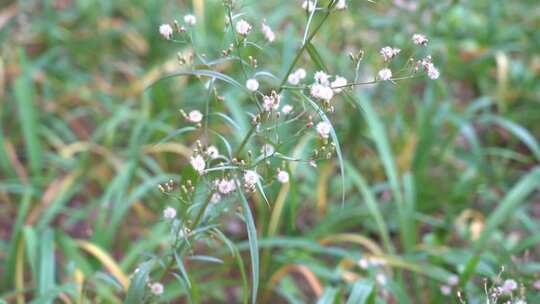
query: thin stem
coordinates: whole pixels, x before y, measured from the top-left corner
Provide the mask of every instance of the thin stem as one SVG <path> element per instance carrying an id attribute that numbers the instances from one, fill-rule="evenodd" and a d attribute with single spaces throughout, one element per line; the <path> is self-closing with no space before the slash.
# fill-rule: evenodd
<path id="1" fill-rule="evenodd" d="M 307 46 L 315 36 L 325 22 L 329 16 L 331 12 L 332 11 L 328 10 L 321 21 L 318 25 L 313 31 L 302 46 L 296 55 L 293 61 L 289 67 L 287 72 L 282 80 L 280 84 L 278 93 L 280 93 L 283 89 L 283 88 L 287 81 L 288 77 L 292 72 L 292 71 L 301 57 Z"/>
<path id="2" fill-rule="evenodd" d="M 200 208 L 198 213 L 192 225 L 190 225 L 189 230 L 192 231 L 197 227 L 201 220 L 210 202 L 212 197 L 212 193 L 210 193 L 207 198 L 202 207 Z M 171 270 L 173 266 L 175 261 L 174 256 L 173 258 L 172 256 L 170 261 L 165 268 L 164 272 L 163 272 L 158 281 L 159 282 L 163 281 L 163 280 Z"/>
<path id="3" fill-rule="evenodd" d="M 242 141 L 240 145 L 236 151 L 233 156 L 237 158 L 255 131 L 257 126 L 258 125 L 254 124 L 246 135 Z"/>

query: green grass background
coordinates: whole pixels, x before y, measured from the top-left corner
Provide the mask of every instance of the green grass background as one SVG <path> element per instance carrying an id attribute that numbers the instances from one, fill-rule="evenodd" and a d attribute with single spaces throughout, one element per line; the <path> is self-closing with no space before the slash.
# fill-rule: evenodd
<path id="1" fill-rule="evenodd" d="M 260 263 L 259 303 L 343 303 L 382 302 L 380 291 L 385 288 L 397 303 L 457 303 L 456 295 L 442 296 L 439 288 L 452 273 L 460 277 L 459 288 L 471 304 L 483 299 L 483 278 L 494 278 L 504 265 L 504 276 L 521 282 L 530 304 L 540 302 L 534 282 L 540 279 L 540 170 L 538 166 L 540 159 L 540 5 L 535 0 L 417 1 L 417 11 L 400 10 L 392 1 L 354 1 L 349 1 L 349 9 L 331 18 L 312 42 L 329 72 L 352 78 L 354 70 L 348 56 L 349 51 L 365 50 L 363 75 L 370 76 L 381 66 L 378 49 L 389 44 L 408 50 L 412 33 L 423 32 L 430 38 L 429 50 L 442 75 L 438 81 L 420 79 L 360 88 L 353 92 L 357 105 L 338 97 L 332 118 L 345 160 L 345 199 L 342 205 L 340 167 L 336 158 L 322 163 L 317 170 L 304 165 L 295 166 L 290 187 L 269 189 L 270 208 L 261 200 L 250 201 L 259 239 Z M 158 26 L 192 12 L 199 18 L 195 31 L 195 48 L 209 58 L 216 58 L 227 43 L 223 29 L 225 14 L 222 1 L 78 0 L 21 0 L 0 4 L 0 297 L 11 303 L 118 303 L 124 300 L 129 275 L 148 255 L 158 253 L 168 237 L 160 212 L 170 201 L 158 191 L 156 185 L 186 173 L 188 149 L 196 137 L 186 133 L 157 148 L 155 144 L 184 124 L 177 109 L 200 106 L 203 85 L 191 78 L 171 78 L 144 90 L 148 84 L 179 68 L 176 52 L 186 53 L 188 46 L 165 41 L 157 32 Z M 247 236 L 231 206 L 218 224 L 231 240 L 232 255 L 223 243 L 209 241 L 199 254 L 216 256 L 223 264 L 186 261 L 191 287 L 174 280 L 167 281 L 164 302 L 242 303 L 251 272 Z M 298 1 L 242 1 L 245 17 L 256 23 L 265 18 L 278 34 L 278 41 L 258 57 L 260 67 L 282 77 L 300 42 L 306 19 Z M 242 100 L 234 88 L 223 88 L 220 92 L 227 99 L 221 106 L 244 130 L 249 126 L 243 111 L 248 100 Z M 363 271 L 355 265 L 359 259 L 378 252 L 386 259 L 387 285 L 377 287 L 374 271 Z M 299 64 L 313 73 L 321 65 L 305 53 Z M 223 125 L 224 132 L 235 142 L 239 139 Z M 244 82 L 232 66 L 227 72 Z M 290 155 L 302 146 L 290 146 Z"/>

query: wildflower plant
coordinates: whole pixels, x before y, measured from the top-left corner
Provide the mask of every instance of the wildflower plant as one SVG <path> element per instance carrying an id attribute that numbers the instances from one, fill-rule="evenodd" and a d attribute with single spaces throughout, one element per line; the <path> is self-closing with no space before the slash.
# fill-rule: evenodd
<path id="1" fill-rule="evenodd" d="M 360 81 L 369 77 L 360 74 L 363 52 L 349 55 L 352 69 L 344 71 L 330 71 L 325 66 L 312 42 L 320 30 L 333 15 L 345 14 L 348 6 L 346 0 L 308 1 L 292 5 L 296 10 L 305 10 L 306 18 L 302 39 L 292 60 L 284 64 L 287 68 L 284 74 L 274 73 L 267 65 L 277 62 L 264 62 L 268 52 L 278 43 L 286 43 L 277 26 L 266 20 L 256 20 L 243 13 L 238 1 L 224 0 L 225 18 L 223 28 L 225 35 L 224 47 L 219 58 L 206 58 L 205 51 L 196 49 L 194 44 L 197 19 L 191 12 L 184 15 L 182 23 L 175 21 L 162 24 L 156 32 L 173 45 L 187 46 L 193 50 L 193 56 L 179 55 L 179 71 L 164 78 L 183 77 L 197 80 L 203 87 L 197 107 L 180 109 L 178 115 L 184 125 L 161 141 L 168 141 L 181 134 L 190 134 L 197 138 L 191 145 L 189 158 L 181 180 L 159 185 L 159 190 L 175 202 L 164 207 L 162 219 L 168 227 L 171 242 L 159 254 L 141 265 L 133 275 L 131 285 L 127 295 L 129 299 L 156 299 L 167 294 L 166 281 L 176 276 L 189 291 L 193 282 L 183 263 L 188 258 L 212 263 L 221 263 L 217 257 L 199 255 L 197 243 L 204 243 L 211 247 L 228 248 L 233 256 L 240 257 L 232 242 L 220 228 L 220 217 L 231 210 L 245 223 L 249 241 L 251 269 L 251 290 L 246 290 L 248 283 L 244 285 L 244 302 L 250 297 L 252 304 L 257 301 L 259 281 L 259 249 L 256 227 L 250 204 L 263 203 L 272 209 L 275 189 L 294 181 L 293 164 L 306 164 L 314 168 L 326 160 L 337 157 L 340 164 L 342 195 L 344 200 L 344 168 L 339 141 L 333 122 L 337 104 L 343 103 L 352 107 L 358 106 L 353 93 L 359 86 L 388 82 L 395 83 L 401 80 L 419 77 L 439 78 L 439 73 L 430 56 L 424 52 L 429 39 L 420 33 L 412 36 L 410 42 L 422 57 L 416 58 L 411 54 L 408 58 L 398 47 L 386 46 L 380 48 L 380 65 L 377 73 L 367 81 Z M 290 155 L 285 152 L 299 142 L 310 143 L 308 151 Z M 404 57 L 406 64 L 401 67 L 393 65 L 396 57 Z M 240 259 L 237 266 L 246 283 L 247 275 Z M 312 64 L 299 66 L 300 60 L 308 55 Z M 233 97 L 221 93 L 232 88 L 238 92 Z M 386 277 L 381 274 L 376 277 L 380 284 L 386 283 Z M 244 130 L 239 120 L 248 122 L 248 128 Z M 229 108 L 231 104 L 237 105 L 240 109 Z"/>

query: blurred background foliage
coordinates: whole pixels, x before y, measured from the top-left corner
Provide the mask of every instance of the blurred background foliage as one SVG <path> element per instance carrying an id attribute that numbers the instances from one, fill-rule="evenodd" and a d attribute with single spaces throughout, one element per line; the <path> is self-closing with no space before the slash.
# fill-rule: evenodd
<path id="1" fill-rule="evenodd" d="M 341 183 L 337 160 L 326 161 L 316 170 L 300 164 L 289 187 L 270 189 L 271 209 L 258 199 L 251 201 L 262 249 L 260 301 L 268 303 L 344 303 L 352 289 L 392 303 L 456 303 L 456 289 L 462 290 L 466 300 L 476 304 L 483 295 L 483 278 L 494 278 L 502 265 L 506 276 L 521 282 L 530 304 L 540 302 L 539 291 L 532 285 L 540 279 L 540 197 L 539 193 L 540 129 L 540 8 L 537 0 L 415 1 L 349 1 L 349 10 L 334 15 L 313 41 L 330 73 L 354 78 L 354 69 L 347 54 L 365 51 L 360 77 L 368 79 L 383 65 L 377 50 L 386 45 L 401 47 L 409 54 L 410 36 L 418 31 L 430 37 L 429 50 L 442 75 L 440 80 L 411 79 L 400 83 L 360 87 L 354 93 L 360 104 L 353 105 L 340 98 L 332 117 L 346 162 L 345 203 L 341 205 Z M 197 138 L 186 134 L 160 146 L 155 143 L 184 124 L 177 109 L 198 107 L 204 87 L 194 78 L 173 78 L 144 89 L 165 74 L 180 69 L 176 55 L 190 52 L 190 46 L 168 42 L 158 35 L 157 27 L 192 12 L 199 18 L 195 31 L 195 51 L 215 59 L 227 45 L 224 30 L 224 8 L 221 0 L 166 1 L 134 0 L 19 0 L 0 4 L 0 296 L 8 302 L 69 303 L 112 303 L 121 302 L 131 274 L 146 253 L 156 253 L 168 237 L 160 214 L 167 201 L 155 186 L 184 174 L 190 145 Z M 254 24 L 266 19 L 278 34 L 278 41 L 256 57 L 261 68 L 283 76 L 301 40 L 306 18 L 299 1 L 242 1 L 242 11 Z M 217 254 L 223 264 L 186 262 L 193 283 L 190 296 L 205 303 L 241 303 L 242 282 L 234 256 L 202 244 L 196 251 Z M 231 214 L 221 224 L 248 264 L 243 224 Z M 360 257 L 384 251 L 386 284 L 376 280 L 378 270 L 365 271 L 357 266 Z M 221 88 L 226 101 L 220 107 L 245 127 L 241 100 L 232 88 Z M 187 289 L 175 280 L 167 283 L 164 298 L 176 303 L 187 301 Z M 450 295 L 442 295 L 440 288 L 452 272 L 461 279 Z M 299 64 L 312 72 L 318 69 L 306 52 Z M 277 198 L 285 201 L 282 212 L 273 208 Z M 405 205 L 402 215 L 396 213 L 396 201 Z M 388 232 L 389 244 L 379 233 L 382 226 Z M 373 217 L 374 205 L 383 218 Z M 235 74 L 232 66 L 225 72 Z"/>

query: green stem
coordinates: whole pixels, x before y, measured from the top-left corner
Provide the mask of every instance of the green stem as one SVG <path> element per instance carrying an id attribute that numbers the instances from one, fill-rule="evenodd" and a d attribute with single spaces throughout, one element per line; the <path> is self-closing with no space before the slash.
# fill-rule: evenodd
<path id="1" fill-rule="evenodd" d="M 206 200 L 196 216 L 194 221 L 191 226 L 190 224 L 189 230 L 192 231 L 197 227 L 202 219 L 205 212 L 211 200 L 213 194 L 209 194 Z M 170 261 L 165 268 L 164 272 L 163 272 L 158 281 L 159 282 L 163 281 L 163 280 L 171 270 L 173 266 L 175 261 L 174 256 L 173 258 L 172 256 Z"/>
<path id="2" fill-rule="evenodd" d="M 329 16 L 331 12 L 332 11 L 328 10 L 321 21 L 318 25 L 313 31 L 302 46 L 296 55 L 287 72 L 282 80 L 280 84 L 278 93 L 280 93 L 283 89 L 283 88 L 287 81 L 289 76 L 304 52 L 306 48 L 311 42 L 311 41 L 315 36 L 325 22 Z"/>
<path id="3" fill-rule="evenodd" d="M 237 150 L 234 154 L 234 157 L 238 157 L 241 152 L 255 131 L 257 126 L 258 125 L 254 124 L 244 138 L 241 143 Z"/>

